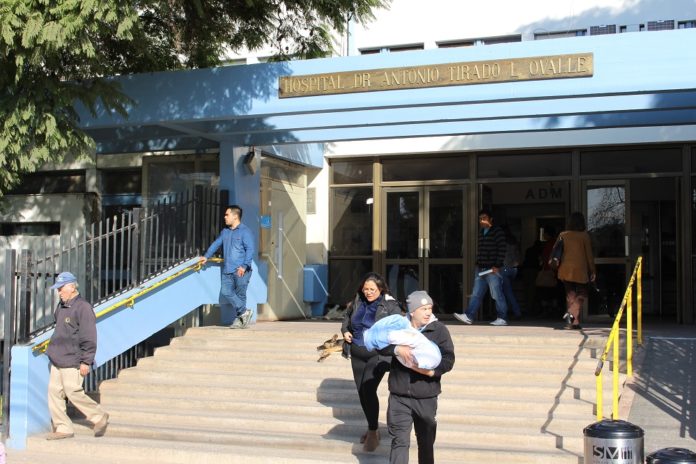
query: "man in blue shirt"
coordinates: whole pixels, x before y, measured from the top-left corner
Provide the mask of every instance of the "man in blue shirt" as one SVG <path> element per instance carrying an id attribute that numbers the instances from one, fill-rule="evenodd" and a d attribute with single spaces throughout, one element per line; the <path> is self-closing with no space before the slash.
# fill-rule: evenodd
<path id="1" fill-rule="evenodd" d="M 226 210 L 224 217 L 227 228 L 223 229 L 219 236 L 210 246 L 199 262 L 202 266 L 222 245 L 224 259 L 222 272 L 220 296 L 221 316 L 223 323 L 229 323 L 230 314 L 234 318 L 230 329 L 247 328 L 253 312 L 246 307 L 246 293 L 252 270 L 252 260 L 255 252 L 253 235 L 250 229 L 241 222 L 242 216 L 242 208 L 237 205 L 231 205 Z"/>

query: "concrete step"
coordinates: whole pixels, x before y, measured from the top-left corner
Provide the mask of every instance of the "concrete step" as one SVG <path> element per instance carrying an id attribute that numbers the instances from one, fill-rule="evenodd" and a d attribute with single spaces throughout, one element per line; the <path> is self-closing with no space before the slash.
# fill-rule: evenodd
<path id="1" fill-rule="evenodd" d="M 173 370 L 186 372 L 186 377 L 193 383 L 216 383 L 221 377 L 243 373 L 263 376 L 271 374 L 305 378 L 327 378 L 351 376 L 350 362 L 341 358 L 329 359 L 321 364 L 308 359 L 304 361 L 266 359 L 262 361 L 250 359 L 234 359 L 211 362 L 189 363 L 158 359 L 155 357 L 140 359 L 139 364 L 147 367 L 147 374 L 152 374 L 152 379 L 170 376 Z M 567 373 L 577 373 L 580 382 L 594 383 L 594 371 L 596 367 L 594 360 L 579 361 L 538 359 L 530 360 L 522 359 L 518 360 L 510 359 L 501 361 L 489 358 L 466 358 L 456 360 L 455 369 L 447 374 L 446 379 L 451 382 L 461 380 L 467 383 L 476 379 L 487 379 L 506 384 L 514 383 L 518 379 L 528 376 L 538 379 L 557 380 Z M 143 376 L 143 369 L 130 369 L 121 372 L 118 377 L 134 375 Z"/>
<path id="2" fill-rule="evenodd" d="M 196 411 L 200 412 L 211 411 L 245 415 L 264 415 L 275 414 L 332 418 L 336 417 L 346 420 L 355 420 L 364 421 L 362 410 L 356 398 L 350 402 L 340 402 L 320 404 L 315 401 L 294 399 L 290 404 L 278 401 L 260 399 L 253 402 L 227 401 L 199 399 L 191 399 L 186 397 L 174 398 L 163 398 L 153 395 L 124 393 L 120 394 L 109 393 L 102 402 L 106 409 L 112 411 L 124 408 L 133 408 L 152 411 L 168 411 L 172 404 L 177 404 L 180 411 Z M 459 406 L 444 399 L 440 402 L 441 413 L 438 418 L 441 423 L 463 424 L 473 426 L 500 426 L 525 430 L 534 430 L 538 431 L 551 430 L 555 433 L 561 432 L 577 433 L 578 423 L 584 424 L 588 417 L 584 410 L 580 415 L 564 414 L 560 411 L 554 411 L 552 407 L 537 413 L 509 411 L 482 409 L 469 409 L 461 413 L 457 413 Z M 386 409 L 382 408 L 380 418 L 381 422 L 386 422 Z"/>
<path id="3" fill-rule="evenodd" d="M 247 435 L 253 435 L 258 446 L 282 446 L 294 448 L 310 448 L 315 446 L 318 435 L 327 441 L 322 448 L 344 450 L 346 442 L 355 443 L 366 429 L 364 418 L 351 418 L 339 417 L 322 419 L 276 414 L 270 415 L 226 414 L 195 411 L 157 412 L 139 409 L 111 409 L 112 418 L 108 435 L 136 436 L 161 439 L 191 440 L 194 434 L 201 440 L 227 444 L 242 444 L 249 439 Z M 549 433 L 541 433 L 537 430 L 494 426 L 481 426 L 474 429 L 466 425 L 446 422 L 440 422 L 438 446 L 458 445 L 464 435 L 477 444 L 494 435 L 499 441 L 521 449 L 544 449 L 555 445 L 557 437 Z M 565 439 L 564 445 L 566 449 L 580 450 L 582 443 L 582 430 L 575 430 L 576 437 Z M 141 429 L 144 423 L 148 424 L 145 436 Z"/>
<path id="4" fill-rule="evenodd" d="M 243 391 L 243 400 L 238 396 L 232 396 L 227 392 L 217 390 L 215 395 L 210 394 L 206 395 L 199 394 L 184 396 L 188 391 L 177 389 L 176 384 L 171 384 L 169 389 L 162 390 L 161 385 L 142 383 L 138 389 L 122 387 L 111 391 L 105 390 L 102 395 L 104 404 L 115 404 L 120 397 L 121 402 L 129 402 L 131 397 L 138 395 L 151 404 L 162 404 L 166 407 L 173 402 L 180 403 L 192 402 L 207 409 L 234 409 L 237 403 L 260 404 L 281 404 L 290 409 L 313 403 L 319 407 L 342 407 L 346 404 L 357 405 L 357 392 L 346 379 L 345 388 L 327 389 L 305 389 L 295 386 L 291 389 L 275 390 L 270 386 L 251 388 L 238 384 L 237 391 Z M 534 396 L 519 388 L 519 394 L 495 395 L 488 394 L 485 389 L 468 391 L 466 395 L 462 395 L 450 389 L 444 391 L 440 398 L 441 408 L 473 408 L 491 411 L 509 410 L 518 412 L 544 414 L 553 409 L 558 414 L 592 414 L 595 402 L 590 398 L 576 397 L 576 392 L 568 390 L 551 395 L 552 389 L 545 390 L 550 394 Z M 388 395 L 388 388 L 385 381 L 378 390 L 379 395 L 385 402 Z M 605 398 L 605 406 L 610 404 L 611 398 Z M 196 392 L 197 388 L 189 388 L 188 392 Z M 590 392 L 582 392 L 589 397 Z M 165 392 L 161 397 L 159 392 Z"/>
<path id="5" fill-rule="evenodd" d="M 320 363 L 316 362 L 317 357 L 316 353 L 310 353 L 303 359 L 293 359 L 270 356 L 251 356 L 227 357 L 222 352 L 195 352 L 200 356 L 196 359 L 191 351 L 186 354 L 169 351 L 159 351 L 152 360 L 145 358 L 138 362 L 148 364 L 151 369 L 156 369 L 160 360 L 164 365 L 188 365 L 184 369 L 217 373 L 236 371 L 241 372 L 265 373 L 269 372 L 305 375 L 316 373 L 327 377 L 335 374 L 337 368 L 342 372 L 350 372 L 350 362 L 338 356 L 333 356 Z M 597 361 L 593 359 L 553 358 L 538 357 L 498 358 L 483 355 L 472 356 L 457 350 L 454 355 L 460 354 L 455 363 L 455 369 L 447 376 L 454 378 L 465 376 L 474 371 L 499 371 L 531 375 L 542 375 L 546 373 L 560 374 L 571 369 L 576 372 L 587 372 L 591 378 L 597 365 Z M 611 363 L 606 363 L 605 368 L 610 367 Z"/>
<path id="6" fill-rule="evenodd" d="M 593 404 L 588 401 L 578 401 L 570 394 L 564 396 L 538 397 L 520 395 L 516 390 L 504 396 L 487 396 L 482 394 L 478 396 L 458 394 L 451 390 L 451 394 L 446 391 L 440 396 L 444 404 L 459 408 L 470 408 L 480 404 L 484 405 L 491 410 L 505 409 L 510 408 L 514 410 L 531 412 L 536 411 L 547 411 L 553 406 L 565 412 L 592 413 Z M 255 402 L 264 398 L 272 398 L 280 404 L 290 401 L 316 401 L 322 404 L 330 404 L 334 402 L 347 402 L 357 400 L 357 393 L 347 379 L 345 388 L 330 389 L 318 388 L 312 389 L 300 388 L 284 389 L 277 391 L 270 385 L 263 389 L 240 389 L 238 385 L 235 391 L 244 391 L 244 401 Z M 148 390 L 154 393 L 154 388 L 162 385 L 152 381 L 147 381 L 154 379 L 154 374 L 142 374 L 142 390 Z M 385 381 L 377 391 L 384 400 L 389 395 Z M 221 392 L 221 396 L 211 397 L 223 402 L 230 397 L 229 390 L 226 395 Z M 172 382 L 170 391 L 177 391 L 177 385 Z M 133 388 L 125 388 L 125 392 L 133 392 Z M 231 398 L 236 401 L 241 401 L 236 397 Z M 107 396 L 108 392 L 104 390 L 103 395 Z M 194 394 L 191 398 L 198 397 Z"/>
<path id="7" fill-rule="evenodd" d="M 173 340 L 170 346 L 158 348 L 153 357 L 140 360 L 137 367 L 121 371 L 118 378 L 101 383 L 101 401 L 112 417 L 107 436 L 96 440 L 85 426 L 74 439 L 51 443 L 33 436 L 29 442 L 30 452 L 53 456 L 52 463 L 71 462 L 69 455 L 98 456 L 103 464 L 129 461 L 108 461 L 113 456 L 127 456 L 155 463 L 327 463 L 358 462 L 368 464 L 388 462 L 389 440 L 386 431 L 387 377 L 380 385 L 382 443 L 374 453 L 364 453 L 358 441 L 366 426 L 352 376 L 350 362 L 335 354 L 318 364 L 316 346 L 340 330 L 340 323 L 260 323 L 246 330 L 211 327 L 190 329 L 185 336 Z M 595 370 L 603 335 L 600 330 L 596 336 L 540 328 L 463 326 L 449 325 L 455 343 L 457 359 L 454 370 L 443 377 L 438 412 L 437 464 L 485 462 L 491 460 L 515 464 L 579 464 L 583 455 L 582 428 L 594 422 Z M 411 462 L 417 462 L 416 438 L 412 437 Z M 606 389 L 604 407 L 610 411 L 611 396 Z M 604 375 L 605 386 L 611 386 L 611 375 Z"/>
<path id="8" fill-rule="evenodd" d="M 250 391 L 249 395 L 256 401 L 268 397 L 275 400 L 278 396 L 292 398 L 297 401 L 307 401 L 316 405 L 318 398 L 325 404 L 333 402 L 356 402 L 357 395 L 353 381 L 349 379 L 329 379 L 322 381 L 311 379 L 299 379 L 295 382 L 276 382 L 276 378 L 270 377 L 262 379 L 235 379 L 235 385 L 245 392 Z M 512 391 L 509 386 L 489 383 L 471 383 L 466 388 L 466 399 L 508 399 L 518 401 L 536 401 L 540 398 L 554 398 L 554 402 L 565 402 L 576 400 L 596 402 L 596 390 L 592 388 L 579 388 L 572 384 L 551 385 L 531 382 L 525 385 L 519 385 Z M 201 404 L 220 405 L 224 407 L 225 400 L 229 395 L 229 390 L 217 387 L 192 387 L 171 388 L 174 386 L 143 382 L 130 384 L 128 389 L 125 385 L 115 382 L 103 385 L 102 392 L 109 392 L 103 397 L 108 401 L 119 397 L 125 402 L 138 400 L 132 397 L 135 390 L 146 397 L 157 398 L 164 403 L 174 400 L 179 401 L 191 401 L 204 400 Z M 457 384 L 449 383 L 441 397 L 443 401 L 462 398 Z M 387 382 L 383 382 L 378 390 L 381 395 L 388 396 Z M 281 392 L 276 391 L 279 386 L 285 387 Z"/>
<path id="9" fill-rule="evenodd" d="M 231 367 L 238 364 L 281 363 L 289 363 L 316 364 L 316 368 L 321 368 L 327 360 L 318 363 L 319 353 L 315 347 L 305 347 L 301 349 L 281 349 L 266 345 L 259 345 L 242 350 L 238 346 L 235 352 L 244 353 L 240 358 L 234 359 L 229 356 L 231 348 L 220 347 L 213 349 L 209 347 L 193 350 L 191 346 L 174 345 L 158 349 L 155 358 L 163 360 L 192 361 L 195 355 L 197 362 L 214 363 Z M 511 353 L 506 350 L 498 352 L 487 353 L 485 349 L 471 350 L 459 347 L 455 353 L 463 358 L 469 366 L 495 365 L 514 367 L 530 367 L 560 365 L 567 366 L 573 363 L 593 370 L 597 363 L 597 358 L 587 349 L 573 355 L 558 353 L 545 352 L 540 348 L 524 353 Z M 333 353 L 329 359 L 342 359 L 341 353 Z M 510 347 L 510 352 L 515 348 Z"/>
<path id="10" fill-rule="evenodd" d="M 538 327 L 533 328 L 518 326 L 500 327 L 472 327 L 445 321 L 455 345 L 480 344 L 494 345 L 501 344 L 520 346 L 535 344 L 542 346 L 568 346 L 603 347 L 606 342 L 608 330 L 595 330 L 589 334 Z M 234 339 L 239 340 L 263 338 L 267 341 L 289 345 L 295 343 L 309 343 L 317 345 L 335 334 L 341 335 L 340 323 L 319 324 L 315 323 L 296 323 L 286 322 L 283 328 L 273 327 L 273 323 L 256 324 L 245 330 L 231 330 L 225 327 L 196 327 L 188 329 L 185 337 L 179 337 L 176 342 L 188 343 L 193 340 L 204 340 L 204 343 L 222 343 L 226 340 Z M 209 336 L 215 333 L 214 340 Z"/>
<path id="11" fill-rule="evenodd" d="M 217 334 L 215 338 L 206 337 L 206 332 L 199 332 L 189 337 L 190 329 L 186 336 L 174 339 L 169 346 L 179 348 L 194 346 L 198 349 L 208 350 L 227 351 L 261 343 L 270 348 L 277 347 L 282 350 L 293 350 L 297 348 L 304 348 L 316 351 L 316 347 L 332 336 L 331 332 L 317 337 L 310 335 L 303 335 L 303 338 L 298 339 L 296 334 L 289 334 L 285 337 L 278 337 L 276 333 L 271 337 L 261 333 L 256 333 L 251 330 L 237 331 L 231 330 L 227 333 Z M 498 347 L 494 351 L 514 353 L 514 348 L 545 350 L 549 355 L 553 355 L 559 350 L 555 348 L 575 348 L 579 351 L 584 350 L 597 350 L 603 348 L 603 344 L 585 342 L 570 338 L 527 337 L 510 339 L 506 337 L 479 337 L 473 338 L 453 335 L 453 341 L 455 345 L 465 349 L 471 346 L 474 350 L 483 346 Z"/>
<path id="12" fill-rule="evenodd" d="M 204 391 L 211 395 L 222 394 L 220 387 L 226 385 L 239 385 L 245 390 L 255 390 L 257 398 L 263 392 L 274 392 L 297 391 L 301 394 L 327 397 L 354 391 L 354 381 L 349 376 L 346 365 L 340 371 L 325 373 L 326 377 L 309 372 L 303 377 L 300 372 L 268 371 L 257 372 L 251 377 L 246 370 L 226 373 L 222 372 L 183 372 L 172 367 L 166 370 L 158 369 L 131 369 L 121 372 L 118 379 L 103 382 L 100 387 L 104 393 L 122 388 L 153 389 L 164 394 L 178 386 L 187 391 Z M 556 371 L 547 370 L 530 375 L 523 370 L 502 370 L 483 368 L 477 371 L 463 371 L 448 373 L 443 380 L 443 392 L 478 397 L 486 396 L 524 398 L 545 394 L 593 401 L 595 397 L 596 379 L 592 373 L 586 371 L 578 373 L 566 370 Z M 611 391 L 612 376 L 604 376 L 603 381 L 606 393 Z M 387 377 L 379 387 L 387 391 Z M 620 383 L 626 378 L 622 373 Z"/>
<path id="13" fill-rule="evenodd" d="M 385 439 L 374 453 L 364 453 L 360 444 L 346 444 L 347 451 L 333 452 L 317 451 L 317 441 L 325 441 L 321 438 L 316 439 L 312 450 L 265 447 L 256 446 L 251 443 L 245 446 L 180 440 L 161 440 L 142 438 L 106 436 L 97 440 L 79 435 L 72 439 L 53 443 L 30 437 L 30 452 L 25 452 L 26 457 L 35 452 L 41 460 L 24 460 L 28 463 L 49 462 L 53 464 L 66 464 L 77 462 L 75 456 L 88 456 L 94 463 L 94 456 L 98 456 L 101 464 L 147 462 L 161 464 L 237 464 L 241 462 L 248 464 L 296 464 L 341 463 L 388 464 L 388 446 Z M 580 457 L 572 452 L 561 449 L 546 450 L 506 448 L 501 450 L 498 443 L 471 446 L 436 446 L 436 463 L 441 464 L 469 463 L 494 461 L 516 464 L 578 464 Z M 413 445 L 410 454 L 410 462 L 417 462 L 417 453 Z M 130 461 L 126 456 L 139 456 L 142 461 Z M 42 460 L 47 456 L 51 456 L 49 461 Z"/>

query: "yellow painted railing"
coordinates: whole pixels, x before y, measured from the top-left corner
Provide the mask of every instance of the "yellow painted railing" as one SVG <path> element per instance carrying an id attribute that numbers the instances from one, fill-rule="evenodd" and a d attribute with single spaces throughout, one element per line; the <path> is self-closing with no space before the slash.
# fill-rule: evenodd
<path id="1" fill-rule="evenodd" d="M 612 351 L 613 359 L 612 372 L 613 376 L 612 399 L 612 419 L 618 420 L 619 398 L 619 375 L 620 353 L 620 326 L 624 310 L 626 310 L 626 373 L 629 377 L 633 375 L 633 291 L 635 286 L 636 302 L 637 334 L 637 343 L 642 346 L 642 255 L 637 261 L 627 287 L 619 309 L 616 316 L 602 355 L 595 370 L 597 394 L 596 398 L 597 402 L 596 415 L 598 421 L 603 420 L 603 393 L 602 370 L 610 350 Z"/>
<path id="2" fill-rule="evenodd" d="M 124 306 L 133 307 L 136 300 L 171 281 L 176 279 L 189 272 L 201 270 L 201 266 L 198 262 L 185 268 L 163 279 L 144 287 L 137 292 L 103 309 L 96 313 L 97 320 L 102 317 Z M 50 342 L 50 338 L 32 347 L 32 351 L 36 354 L 41 354 L 45 352 Z M 222 262 L 222 258 L 210 258 L 207 262 Z"/>

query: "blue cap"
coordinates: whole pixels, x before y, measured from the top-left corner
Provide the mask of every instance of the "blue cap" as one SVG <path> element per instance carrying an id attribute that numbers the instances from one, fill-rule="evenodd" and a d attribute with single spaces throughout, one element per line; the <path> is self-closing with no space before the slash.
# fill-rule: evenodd
<path id="1" fill-rule="evenodd" d="M 55 282 L 50 288 L 53 289 L 58 289 L 64 286 L 64 285 L 77 282 L 77 278 L 73 274 L 69 272 L 62 272 L 56 277 Z"/>

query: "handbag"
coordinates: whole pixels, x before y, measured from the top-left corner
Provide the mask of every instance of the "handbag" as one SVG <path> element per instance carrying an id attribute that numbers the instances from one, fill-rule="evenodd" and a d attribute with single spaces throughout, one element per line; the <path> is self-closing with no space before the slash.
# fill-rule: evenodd
<path id="1" fill-rule="evenodd" d="M 563 238 L 559 236 L 553 247 L 549 256 L 548 264 L 553 270 L 557 270 L 559 268 L 562 258 L 564 247 Z"/>
<path id="2" fill-rule="evenodd" d="M 541 269 L 538 273 L 534 284 L 538 287 L 550 288 L 556 286 L 558 282 L 555 273 L 552 269 Z"/>

